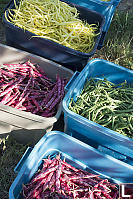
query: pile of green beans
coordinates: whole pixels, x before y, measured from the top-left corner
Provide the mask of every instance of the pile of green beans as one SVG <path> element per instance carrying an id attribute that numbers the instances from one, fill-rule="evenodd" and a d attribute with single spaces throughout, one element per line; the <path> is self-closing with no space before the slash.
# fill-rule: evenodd
<path id="1" fill-rule="evenodd" d="M 81 93 L 77 98 L 75 102 L 72 98 L 69 104 L 69 109 L 74 112 L 84 117 L 101 125 L 119 133 L 129 137 L 133 139 L 133 84 L 128 84 L 126 81 L 122 83 L 118 84 L 111 83 L 111 82 L 106 79 L 98 79 L 92 78 L 88 80 L 87 80 Z"/>
<path id="2" fill-rule="evenodd" d="M 95 39 L 98 34 L 98 25 L 94 24 L 89 24 L 84 20 L 80 20 L 78 10 L 74 7 L 71 6 L 66 3 L 59 0 L 21 0 L 17 6 L 15 0 L 14 0 L 15 8 L 7 10 L 9 13 L 7 17 L 7 12 L 5 12 L 5 17 L 7 21 L 23 29 L 23 30 L 27 30 L 35 34 L 34 38 L 35 37 L 39 37 L 51 40 L 65 46 L 81 52 L 88 53 L 94 48 L 95 43 Z"/>

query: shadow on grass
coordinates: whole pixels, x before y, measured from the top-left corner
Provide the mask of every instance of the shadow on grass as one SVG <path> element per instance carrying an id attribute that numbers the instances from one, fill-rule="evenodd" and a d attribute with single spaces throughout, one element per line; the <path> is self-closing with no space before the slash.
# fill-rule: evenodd
<path id="1" fill-rule="evenodd" d="M 14 172 L 14 168 L 17 164 L 21 158 L 27 147 L 28 146 L 21 145 L 23 144 L 19 144 L 9 135 L 6 134 L 0 137 L 0 198 L 3 199 L 7 199 L 8 197 L 8 192 L 11 185 L 16 176 Z"/>

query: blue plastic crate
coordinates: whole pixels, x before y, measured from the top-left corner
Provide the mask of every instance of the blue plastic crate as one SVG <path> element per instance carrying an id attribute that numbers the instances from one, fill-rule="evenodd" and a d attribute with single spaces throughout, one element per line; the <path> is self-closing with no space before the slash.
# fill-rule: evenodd
<path id="1" fill-rule="evenodd" d="M 64 120 L 65 124 L 65 132 L 66 132 L 70 135 L 78 139 L 91 145 L 92 142 L 92 144 L 96 144 L 96 148 L 99 148 L 99 150 L 111 155 L 115 157 L 131 164 L 133 164 L 133 139 L 131 139 L 114 131 L 102 126 L 79 115 L 73 112 L 68 109 L 69 103 L 71 99 L 72 98 L 76 99 L 76 98 L 80 93 L 84 86 L 86 79 L 88 78 L 97 76 L 99 78 L 103 78 L 103 75 L 108 80 L 114 83 L 120 83 L 126 80 L 129 83 L 133 82 L 133 71 L 117 65 L 111 62 L 106 61 L 101 59 L 94 59 L 89 62 L 79 75 L 74 79 L 76 79 L 72 85 L 71 87 L 69 83 L 69 91 L 64 98 L 63 101 Z M 73 81 L 71 80 L 70 84 Z"/>
<path id="2" fill-rule="evenodd" d="M 117 6 L 119 4 L 120 0 L 111 0 L 107 2 L 106 1 L 98 0 L 70 0 L 68 1 L 76 4 L 87 8 L 91 10 L 95 11 L 99 13 L 105 17 L 105 23 L 103 29 L 103 30 L 100 41 L 98 47 L 99 50 L 103 45 L 105 37 L 110 25 L 114 14 Z"/>
<path id="3" fill-rule="evenodd" d="M 133 183 L 133 167 L 127 164 L 113 158 L 107 155 L 104 155 L 100 153 L 95 149 L 88 145 L 70 136 L 63 133 L 63 132 L 55 131 L 48 133 L 37 143 L 33 149 L 28 148 L 24 155 L 14 170 L 19 173 L 16 178 L 12 184 L 9 191 L 9 199 L 21 199 L 22 184 L 29 182 L 32 177 L 38 169 L 42 163 L 42 159 L 48 156 L 53 156 L 59 153 L 64 157 L 65 157 L 67 162 L 76 167 L 89 170 L 90 171 L 95 172 L 99 174 L 103 177 L 107 178 L 114 181 L 116 183 Z"/>

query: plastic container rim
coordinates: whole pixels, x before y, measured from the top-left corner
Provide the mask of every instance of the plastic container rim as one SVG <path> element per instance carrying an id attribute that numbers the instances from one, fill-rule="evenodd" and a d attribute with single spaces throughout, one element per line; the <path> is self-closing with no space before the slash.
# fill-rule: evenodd
<path id="1" fill-rule="evenodd" d="M 108 1 L 96 0 L 91 0 L 91 1 L 101 5 L 103 5 L 103 4 L 108 6 L 109 5 L 116 2 L 119 2 L 119 0 L 112 0 Z"/>
<path id="2" fill-rule="evenodd" d="M 112 135 L 114 135 L 120 138 L 121 137 L 122 139 L 126 139 L 133 142 L 133 139 L 123 135 L 106 127 L 103 126 L 88 119 L 76 113 L 75 113 L 68 108 L 66 101 L 69 99 L 70 99 L 71 94 L 77 86 L 80 80 L 81 80 L 89 66 L 90 65 L 96 62 L 101 61 L 106 62 L 104 63 L 109 63 L 114 66 L 118 66 L 116 67 L 119 68 L 128 72 L 129 72 L 129 71 L 133 73 L 133 71 L 131 70 L 116 64 L 115 64 L 112 62 L 107 61 L 102 59 L 97 58 L 95 59 L 94 59 L 88 62 L 88 63 L 82 71 L 78 76 L 74 83 L 68 91 L 64 98 L 62 103 L 63 109 L 64 112 L 68 112 L 70 116 L 71 116 L 75 119 L 73 120 L 78 120 L 78 122 L 82 123 L 82 121 L 86 123 L 87 127 L 88 125 L 92 125 L 98 128 L 100 132 L 101 132 L 108 135 L 108 136 L 112 137 Z M 88 122 L 89 120 L 89 124 Z"/>
<path id="3" fill-rule="evenodd" d="M 133 170 L 133 166 L 128 164 L 129 163 L 123 162 L 122 161 L 115 158 L 107 154 L 103 154 L 99 151 L 93 147 L 75 138 L 64 133 L 60 131 L 54 130 L 56 131 L 51 131 L 44 135 L 38 142 L 34 147 L 30 154 L 32 155 L 30 156 L 34 155 L 34 152 L 38 149 L 43 146 L 43 144 L 47 138 L 53 135 L 60 135 L 69 139 L 71 139 L 72 142 L 75 142 L 88 149 L 90 149 L 94 151 L 98 154 L 102 155 L 102 156 L 114 161 L 118 162 L 124 165 L 129 168 L 132 168 Z M 26 166 L 26 163 L 24 163 L 24 166 L 23 165 L 20 171 L 25 169 L 22 168 L 24 167 Z"/>

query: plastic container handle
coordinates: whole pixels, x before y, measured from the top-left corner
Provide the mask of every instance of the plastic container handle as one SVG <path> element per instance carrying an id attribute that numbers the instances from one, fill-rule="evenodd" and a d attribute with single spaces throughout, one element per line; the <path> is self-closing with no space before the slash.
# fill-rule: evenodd
<path id="1" fill-rule="evenodd" d="M 30 154 L 32 150 L 32 148 L 30 147 L 28 147 L 25 152 L 21 159 L 20 160 L 15 168 L 14 167 L 14 172 L 17 173 L 19 172 L 26 160 Z"/>
<path id="2" fill-rule="evenodd" d="M 65 87 L 65 91 L 67 92 L 71 87 L 77 78 L 80 72 L 76 71 L 71 78 Z"/>
<path id="3" fill-rule="evenodd" d="M 122 154 L 112 150 L 103 146 L 99 145 L 98 148 L 99 151 L 103 153 L 111 156 L 122 161 L 127 161 L 127 156 L 126 156 Z"/>
<path id="4" fill-rule="evenodd" d="M 121 153 L 119 153 L 110 149 L 111 148 L 107 148 L 103 146 L 99 145 L 98 148 L 99 151 L 103 153 L 111 156 L 115 158 L 116 159 L 121 160 L 119 161 L 123 161 L 133 166 L 133 158 L 127 156 Z"/>

